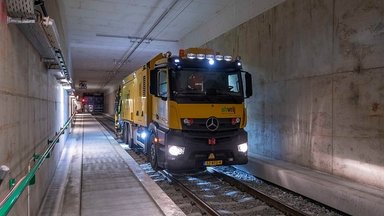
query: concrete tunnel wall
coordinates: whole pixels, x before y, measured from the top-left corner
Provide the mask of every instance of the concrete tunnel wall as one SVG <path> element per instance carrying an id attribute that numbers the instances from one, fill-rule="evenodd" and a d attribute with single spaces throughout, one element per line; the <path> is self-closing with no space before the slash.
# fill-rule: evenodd
<path id="1" fill-rule="evenodd" d="M 288 0 L 283 3 L 225 33 L 203 45 L 225 54 L 241 55 L 245 70 L 251 72 L 253 77 L 254 96 L 247 100 L 248 118 L 247 128 L 250 147 L 250 156 L 258 155 L 285 161 L 349 179 L 358 182 L 384 188 L 384 113 L 384 2 L 379 0 Z M 114 93 L 106 94 L 106 113 L 113 114 Z M 183 40 L 183 47 L 187 47 L 195 41 Z"/>
<path id="2" fill-rule="evenodd" d="M 288 0 L 272 9 L 248 21 L 203 45 L 226 54 L 241 55 L 245 71 L 251 72 L 253 76 L 254 96 L 247 100 L 248 118 L 247 128 L 250 147 L 250 155 L 258 155 L 281 160 L 374 186 L 384 188 L 384 33 L 384 1 L 378 0 Z"/>
<path id="3" fill-rule="evenodd" d="M 52 74 L 48 73 L 47 69 L 36 50 L 21 32 L 15 24 L 7 24 L 5 0 L 0 0 L 0 165 L 5 165 L 9 167 L 10 171 L 0 186 L 0 202 L 9 191 L 8 182 L 10 178 L 15 178 L 17 182 L 28 172 L 28 164 L 34 153 L 43 153 L 47 147 L 47 142 L 60 128 L 68 118 L 68 109 L 69 103 L 67 94 L 58 83 Z M 38 210 L 59 161 L 68 130 L 65 135 L 60 138 L 60 142 L 55 147 L 51 156 L 41 167 L 37 172 L 36 179 L 36 184 L 30 187 L 30 215 L 37 215 Z M 27 191 L 25 190 L 11 211 L 9 215 L 27 215 Z M 59 19 L 57 10 L 56 1 L 46 1 L 48 14 L 58 23 Z"/>

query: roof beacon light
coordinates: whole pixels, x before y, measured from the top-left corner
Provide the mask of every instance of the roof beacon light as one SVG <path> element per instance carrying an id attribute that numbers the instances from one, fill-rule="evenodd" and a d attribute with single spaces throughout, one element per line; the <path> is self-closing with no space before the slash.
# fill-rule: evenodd
<path id="1" fill-rule="evenodd" d="M 187 56 L 188 59 L 195 59 L 196 58 L 196 54 L 194 53 L 188 53 Z"/>
<path id="2" fill-rule="evenodd" d="M 216 55 L 215 58 L 217 61 L 222 61 L 223 59 L 223 55 Z"/>
<path id="3" fill-rule="evenodd" d="M 232 61 L 232 56 L 224 56 L 224 60 L 227 61 Z"/>
<path id="4" fill-rule="evenodd" d="M 201 60 L 205 58 L 205 54 L 197 54 L 197 59 Z"/>
<path id="5" fill-rule="evenodd" d="M 210 60 L 211 58 L 213 60 L 214 59 L 214 55 L 210 54 L 207 54 L 206 57 L 206 59 Z"/>

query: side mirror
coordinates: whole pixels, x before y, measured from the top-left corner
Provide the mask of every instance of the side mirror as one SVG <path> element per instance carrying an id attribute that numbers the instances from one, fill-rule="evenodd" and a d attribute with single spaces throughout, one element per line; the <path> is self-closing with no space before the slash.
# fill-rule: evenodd
<path id="1" fill-rule="evenodd" d="M 251 97 L 253 93 L 252 84 L 252 78 L 250 73 L 246 72 L 244 72 L 245 74 L 245 88 L 246 86 L 245 93 L 245 98 L 247 98 Z"/>
<path id="2" fill-rule="evenodd" d="M 150 73 L 150 94 L 156 96 L 158 96 L 158 87 L 157 82 L 158 84 L 157 79 L 157 70 L 151 70 Z"/>

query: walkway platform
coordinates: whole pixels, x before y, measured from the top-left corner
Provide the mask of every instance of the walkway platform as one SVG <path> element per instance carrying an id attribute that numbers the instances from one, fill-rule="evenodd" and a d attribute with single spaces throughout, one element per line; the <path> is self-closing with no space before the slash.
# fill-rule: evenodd
<path id="1" fill-rule="evenodd" d="M 107 216 L 136 215 L 175 215 L 173 216 L 186 215 L 175 204 L 158 186 L 139 166 L 98 122 L 89 114 L 76 114 L 74 125 L 72 132 L 68 138 L 65 149 L 55 175 L 40 210 L 39 215 L 43 216 L 60 215 L 75 216 L 79 215 L 86 216 L 109 215 Z"/>

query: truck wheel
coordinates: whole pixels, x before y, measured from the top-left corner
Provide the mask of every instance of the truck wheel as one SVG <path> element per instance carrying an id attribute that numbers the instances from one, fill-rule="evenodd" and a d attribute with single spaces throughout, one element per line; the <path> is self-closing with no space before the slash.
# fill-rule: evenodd
<path id="1" fill-rule="evenodd" d="M 125 133 L 126 141 L 125 139 L 124 143 L 128 144 L 129 148 L 131 149 L 135 148 L 135 145 L 132 138 L 130 129 L 129 125 L 130 126 L 127 122 L 125 125 L 125 131 L 126 135 Z"/>
<path id="2" fill-rule="evenodd" d="M 158 170 L 159 169 L 158 165 L 158 161 L 157 156 L 158 158 L 158 152 L 156 144 L 154 141 L 155 140 L 155 136 L 153 133 L 150 137 L 149 142 L 148 142 L 150 146 L 149 147 L 148 159 L 151 165 L 151 166 L 154 170 Z"/>
<path id="3" fill-rule="evenodd" d="M 126 123 L 124 123 L 123 128 L 123 143 L 127 144 L 128 142 L 129 133 L 128 124 Z"/>
<path id="4" fill-rule="evenodd" d="M 129 130 L 128 137 L 128 145 L 130 149 L 134 149 L 136 146 L 134 142 L 133 141 L 130 131 Z"/>

